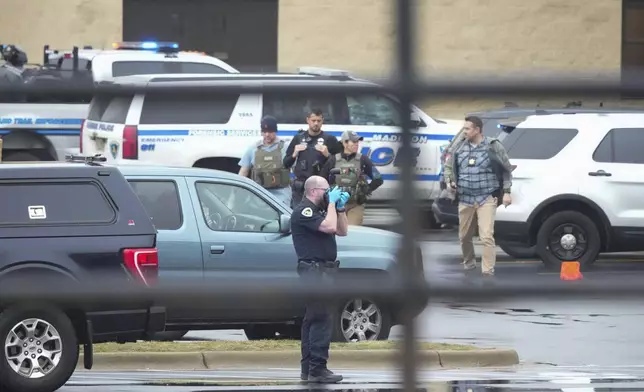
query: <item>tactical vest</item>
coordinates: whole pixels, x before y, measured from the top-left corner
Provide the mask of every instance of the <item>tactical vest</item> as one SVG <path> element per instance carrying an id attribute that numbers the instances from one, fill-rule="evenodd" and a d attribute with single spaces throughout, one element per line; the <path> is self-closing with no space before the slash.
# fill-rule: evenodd
<path id="1" fill-rule="evenodd" d="M 254 161 L 251 178 L 266 189 L 282 188 L 290 185 L 290 171 L 283 167 L 282 158 L 282 151 L 284 147 L 284 141 L 280 140 L 278 148 L 271 151 L 267 151 L 263 149 L 263 142 L 260 141 L 255 152 Z"/>
<path id="2" fill-rule="evenodd" d="M 351 197 L 347 204 L 351 204 L 362 198 L 363 194 L 363 189 L 366 184 L 364 177 L 361 170 L 361 154 L 357 153 L 355 157 L 350 160 L 343 159 L 341 154 L 336 154 L 335 159 L 335 164 L 334 168 L 340 168 L 340 173 L 335 175 L 334 180 L 334 184 L 342 188 L 350 193 Z"/>

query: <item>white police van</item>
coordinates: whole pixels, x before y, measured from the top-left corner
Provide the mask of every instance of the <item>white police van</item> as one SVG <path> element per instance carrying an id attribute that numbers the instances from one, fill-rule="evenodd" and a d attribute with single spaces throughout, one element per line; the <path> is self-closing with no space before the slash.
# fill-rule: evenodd
<path id="1" fill-rule="evenodd" d="M 164 96 L 154 92 L 156 87 L 203 86 L 256 86 L 265 85 L 336 86 L 375 86 L 372 82 L 351 77 L 346 71 L 331 70 L 309 67 L 299 69 L 299 74 L 159 75 L 144 75 L 116 78 L 111 83 L 125 87 L 138 87 L 140 92 L 129 96 L 98 95 L 91 103 L 88 117 L 82 129 L 82 154 L 105 154 L 109 161 L 137 160 L 145 163 L 186 167 L 202 167 L 237 172 L 239 159 L 247 149 L 261 138 L 259 123 L 263 115 L 273 115 L 279 120 L 278 136 L 288 141 L 301 129 L 307 129 L 305 118 L 311 109 L 321 109 L 324 113 L 323 130 L 339 138 L 344 130 L 353 130 L 365 138 L 360 151 L 370 157 L 386 182 L 372 196 L 369 204 L 386 203 L 398 199 L 399 155 L 401 120 L 398 102 L 392 97 L 378 92 L 354 94 L 349 92 L 327 93 L 204 93 L 176 96 Z M 461 129 L 461 123 L 450 123 L 433 119 L 415 106 L 413 117 L 418 121 L 413 141 L 420 199 L 430 202 L 439 194 L 440 150 Z"/>
<path id="2" fill-rule="evenodd" d="M 95 49 L 90 46 L 86 46 L 82 49 L 67 51 L 45 48 L 44 63 L 55 66 L 62 70 L 72 71 L 76 62 L 77 70 L 91 72 L 93 81 L 97 82 L 108 80 L 114 77 L 144 74 L 172 74 L 176 73 L 193 74 L 238 73 L 238 70 L 221 60 L 201 52 L 187 51 L 180 51 L 178 42 L 164 42 L 146 41 L 144 42 L 114 42 L 111 49 Z"/>

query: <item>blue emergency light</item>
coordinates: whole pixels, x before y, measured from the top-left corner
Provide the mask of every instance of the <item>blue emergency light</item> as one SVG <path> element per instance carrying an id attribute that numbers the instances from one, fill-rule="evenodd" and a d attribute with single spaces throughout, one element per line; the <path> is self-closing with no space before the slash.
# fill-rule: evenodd
<path id="1" fill-rule="evenodd" d="M 145 41 L 140 42 L 123 42 L 113 43 L 113 48 L 117 50 L 151 50 L 158 51 L 179 50 L 179 44 L 175 42 L 167 42 Z"/>

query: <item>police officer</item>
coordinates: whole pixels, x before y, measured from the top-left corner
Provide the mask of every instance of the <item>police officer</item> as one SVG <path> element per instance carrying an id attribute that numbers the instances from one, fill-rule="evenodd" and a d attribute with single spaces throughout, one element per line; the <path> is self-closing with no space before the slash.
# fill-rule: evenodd
<path id="1" fill-rule="evenodd" d="M 341 142 L 344 147 L 344 151 L 329 158 L 321 171 L 320 176 L 327 178 L 330 184 L 334 184 L 340 187 L 345 191 L 350 193 L 351 197 L 346 206 L 348 220 L 350 225 L 361 225 L 363 221 L 365 205 L 367 198 L 372 192 L 383 184 L 383 180 L 379 172 L 368 156 L 363 155 L 358 152 L 359 147 L 359 143 L 364 138 L 352 131 L 345 131 L 341 137 Z M 372 180 L 367 184 L 367 178 Z M 338 173 L 333 173 L 335 168 Z"/>
<path id="2" fill-rule="evenodd" d="M 318 109 L 313 109 L 307 117 L 308 130 L 301 132 L 294 136 L 288 147 L 283 161 L 284 167 L 289 168 L 293 167 L 295 178 L 292 184 L 292 193 L 291 208 L 297 206 L 302 199 L 304 189 L 303 186 L 306 179 L 313 175 L 318 175 L 322 167 L 330 155 L 336 154 L 342 151 L 342 147 L 337 138 L 322 131 L 323 117 L 322 111 Z"/>
<path id="3" fill-rule="evenodd" d="M 306 283 L 314 284 L 321 282 L 325 274 L 331 274 L 338 269 L 336 235 L 347 236 L 348 224 L 345 207 L 350 195 L 337 187 L 330 189 L 327 180 L 319 176 L 311 176 L 304 182 L 304 196 L 299 204 L 293 210 L 291 221 L 291 228 L 294 246 L 298 259 L 297 272 Z M 302 325 L 301 348 L 302 355 L 301 364 L 301 380 L 319 383 L 335 383 L 343 380 L 342 376 L 334 374 L 327 367 L 332 331 L 330 303 L 314 301 L 307 305 Z"/>
<path id="4" fill-rule="evenodd" d="M 291 194 L 290 185 L 290 171 L 283 166 L 283 160 L 286 152 L 285 141 L 281 140 L 277 137 L 277 118 L 270 116 L 265 116 L 260 123 L 262 139 L 254 144 L 248 149 L 239 162 L 240 168 L 239 175 L 250 178 L 271 192 L 287 205 L 290 205 Z"/>
<path id="5" fill-rule="evenodd" d="M 2 49 L 2 57 L 5 62 L 0 68 L 0 86 L 12 86 L 24 84 L 23 72 L 24 66 L 27 62 L 27 54 L 15 45 L 5 45 Z M 6 92 L 2 94 L 2 99 L 8 102 L 21 102 L 25 100 L 22 94 L 11 94 Z"/>

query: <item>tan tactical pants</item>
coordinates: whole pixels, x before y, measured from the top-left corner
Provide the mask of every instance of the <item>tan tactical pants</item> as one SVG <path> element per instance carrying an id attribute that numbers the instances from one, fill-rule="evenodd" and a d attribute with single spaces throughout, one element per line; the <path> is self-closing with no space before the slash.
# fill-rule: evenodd
<path id="1" fill-rule="evenodd" d="M 459 213 L 459 238 L 464 260 L 463 264 L 465 269 L 469 270 L 476 267 L 475 251 L 472 239 L 475 232 L 477 223 L 479 236 L 484 248 L 482 256 L 482 273 L 487 274 L 494 274 L 494 270 L 496 259 L 496 248 L 494 236 L 494 224 L 497 207 L 497 199 L 494 197 L 490 197 L 481 205 L 466 205 L 459 203 L 458 211 Z"/>
<path id="2" fill-rule="evenodd" d="M 362 205 L 347 205 L 346 210 L 348 222 L 349 225 L 362 225 L 363 221 L 365 207 L 363 203 Z"/>

